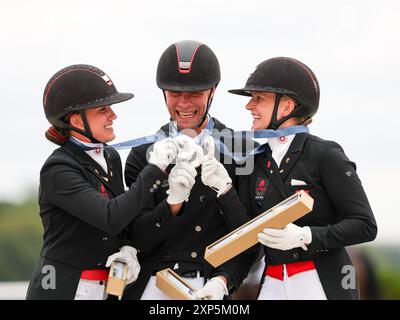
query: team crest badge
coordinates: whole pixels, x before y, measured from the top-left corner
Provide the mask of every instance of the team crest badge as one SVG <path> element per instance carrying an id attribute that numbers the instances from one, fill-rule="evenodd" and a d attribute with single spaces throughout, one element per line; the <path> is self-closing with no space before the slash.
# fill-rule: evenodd
<path id="1" fill-rule="evenodd" d="M 268 187 L 269 182 L 270 181 L 265 178 L 264 178 L 258 177 L 260 178 L 257 178 L 255 190 L 255 200 L 258 202 L 262 202 L 264 201 L 264 197 Z"/>

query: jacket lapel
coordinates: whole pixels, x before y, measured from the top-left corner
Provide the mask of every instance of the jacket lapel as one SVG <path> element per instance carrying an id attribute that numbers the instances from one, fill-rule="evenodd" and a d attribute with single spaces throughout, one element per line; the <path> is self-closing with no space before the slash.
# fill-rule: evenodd
<path id="1" fill-rule="evenodd" d="M 265 145 L 266 148 L 265 157 L 257 157 L 258 164 L 262 169 L 267 171 L 267 175 L 271 182 L 279 192 L 284 199 L 288 197 L 284 183 L 284 182 L 296 163 L 300 156 L 304 146 L 304 143 L 309 133 L 301 133 L 296 135 L 288 150 L 286 154 L 283 158 L 281 164 L 279 168 L 277 168 L 276 164 L 272 157 L 272 152 L 268 144 Z M 268 167 L 268 163 L 270 163 L 269 169 Z"/>
<path id="2" fill-rule="evenodd" d="M 295 136 L 295 137 L 292 142 L 288 150 L 288 151 L 283 158 L 280 165 L 279 172 L 282 182 L 286 180 L 287 177 L 293 168 L 295 164 L 298 160 L 300 156 L 304 146 L 305 141 L 308 135 L 308 133 L 300 133 Z"/>
<path id="3" fill-rule="evenodd" d="M 282 180 L 278 172 L 278 169 L 272 157 L 272 152 L 268 144 L 265 145 L 266 149 L 265 153 L 261 154 L 257 157 L 255 158 L 258 166 L 262 169 L 262 172 L 266 172 L 268 178 L 282 196 L 284 198 L 286 198 L 286 191 Z"/>
<path id="4" fill-rule="evenodd" d="M 121 191 L 121 187 L 117 186 L 118 184 L 118 179 L 113 178 L 114 172 L 110 170 L 110 174 L 106 173 L 103 168 L 78 146 L 73 143 L 68 141 L 64 146 L 69 155 L 73 158 L 79 163 L 84 166 L 86 170 L 92 173 L 103 185 L 106 189 L 110 191 L 115 196 L 123 192 L 123 190 Z M 107 157 L 106 155 L 107 152 L 105 148 L 105 156 L 107 164 L 110 169 L 110 162 L 108 155 Z"/>
<path id="5" fill-rule="evenodd" d="M 117 166 L 117 164 L 115 161 L 120 161 L 119 155 L 117 159 L 116 159 L 111 151 L 110 148 L 105 148 L 104 153 L 105 153 L 105 157 L 108 167 L 108 178 L 109 176 L 108 187 L 111 189 L 115 196 L 123 193 L 124 191 L 124 187 L 122 182 L 124 177 L 120 176 L 120 170 L 122 170 L 114 166 L 114 161 Z M 114 150 L 114 154 L 118 152 Z"/>

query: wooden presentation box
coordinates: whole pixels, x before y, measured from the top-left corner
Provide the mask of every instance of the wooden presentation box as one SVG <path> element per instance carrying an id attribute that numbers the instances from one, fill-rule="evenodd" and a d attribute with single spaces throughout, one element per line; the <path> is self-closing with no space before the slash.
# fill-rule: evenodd
<path id="1" fill-rule="evenodd" d="M 193 294 L 197 289 L 194 288 L 177 274 L 171 269 L 167 268 L 157 272 L 156 277 L 156 287 L 163 291 L 167 295 L 174 300 L 200 300 L 195 298 Z"/>
<path id="2" fill-rule="evenodd" d="M 212 266 L 217 267 L 256 244 L 258 240 L 257 234 L 261 232 L 265 228 L 273 228 L 280 229 L 300 218 L 306 214 L 312 211 L 314 199 L 302 190 L 294 194 L 275 206 L 262 213 L 256 217 L 208 246 L 205 252 L 205 258 Z"/>
<path id="3" fill-rule="evenodd" d="M 120 262 L 113 262 L 111 265 L 109 274 L 107 282 L 106 291 L 109 294 L 121 297 L 123 294 L 125 286 L 125 282 L 127 275 L 127 267 L 124 263 Z"/>

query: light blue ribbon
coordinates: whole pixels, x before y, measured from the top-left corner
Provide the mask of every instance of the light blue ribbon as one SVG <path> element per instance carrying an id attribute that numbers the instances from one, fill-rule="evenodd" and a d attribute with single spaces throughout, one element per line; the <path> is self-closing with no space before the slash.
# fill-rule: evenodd
<path id="1" fill-rule="evenodd" d="M 222 136 L 226 139 L 241 139 L 245 138 L 249 139 L 272 138 L 291 135 L 299 133 L 308 133 L 309 129 L 305 126 L 301 125 L 293 126 L 276 130 L 269 129 L 252 131 L 232 131 L 234 132 L 225 131 L 221 133 L 214 131 L 214 122 L 210 116 L 209 120 L 203 134 L 204 136 L 211 135 L 214 139 L 218 151 L 226 156 L 230 157 L 236 161 L 243 161 L 248 157 L 265 151 L 265 144 L 259 146 L 253 149 L 249 152 L 244 153 L 230 152 L 228 147 L 219 140 Z M 133 148 L 145 144 L 153 143 L 169 137 L 175 137 L 181 133 L 178 130 L 174 128 L 174 124 L 170 123 L 170 128 L 173 127 L 169 134 L 160 130 L 154 135 L 147 136 L 115 144 L 108 146 L 117 149 L 122 149 Z"/>

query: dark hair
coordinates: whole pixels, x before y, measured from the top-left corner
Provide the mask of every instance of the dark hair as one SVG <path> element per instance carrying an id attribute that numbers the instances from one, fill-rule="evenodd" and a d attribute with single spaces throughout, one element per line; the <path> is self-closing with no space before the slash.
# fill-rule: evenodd
<path id="1" fill-rule="evenodd" d="M 69 139 L 70 135 L 70 133 L 68 129 L 64 129 L 53 126 L 51 126 L 45 133 L 46 138 L 49 140 L 49 141 L 61 146 Z"/>

